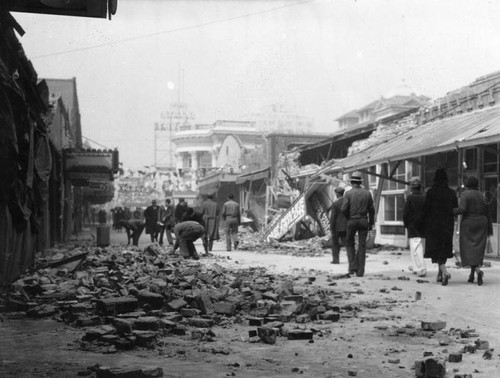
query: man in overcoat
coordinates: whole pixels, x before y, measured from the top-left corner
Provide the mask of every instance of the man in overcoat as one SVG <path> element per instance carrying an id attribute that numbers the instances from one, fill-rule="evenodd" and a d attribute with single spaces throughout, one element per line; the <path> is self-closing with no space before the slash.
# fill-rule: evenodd
<path id="1" fill-rule="evenodd" d="M 332 241 L 332 264 L 339 264 L 339 256 L 341 245 L 345 245 L 346 229 L 347 220 L 345 216 L 341 211 L 345 189 L 341 187 L 334 188 L 337 197 L 336 201 L 332 204 L 331 208 L 330 221 L 330 226 Z"/>
<path id="2" fill-rule="evenodd" d="M 146 208 L 144 212 L 145 224 L 145 232 L 150 235 L 151 242 L 158 242 L 158 236 L 161 226 L 159 225 L 160 219 L 160 215 L 161 209 L 157 204 L 156 200 L 152 200 L 152 204 Z"/>
<path id="3" fill-rule="evenodd" d="M 213 200 L 214 196 L 210 194 L 201 206 L 201 213 L 203 216 L 206 228 L 208 241 L 208 250 L 212 252 L 213 246 L 213 241 L 219 239 L 219 226 L 218 222 L 219 212 L 219 208 L 216 202 Z"/>

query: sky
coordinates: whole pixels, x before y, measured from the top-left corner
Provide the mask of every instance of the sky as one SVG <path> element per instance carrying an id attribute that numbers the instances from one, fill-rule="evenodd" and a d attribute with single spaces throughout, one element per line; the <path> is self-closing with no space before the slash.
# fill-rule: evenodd
<path id="1" fill-rule="evenodd" d="M 298 113 L 314 119 L 315 131 L 323 133 L 337 132 L 336 118 L 383 96 L 389 96 L 403 84 L 418 93 L 435 99 L 450 91 L 469 84 L 478 77 L 500 70 L 500 2 L 483 0 L 141 0 L 118 0 L 117 12 L 111 20 L 18 13 L 11 13 L 27 33 L 19 39 L 40 78 L 76 78 L 83 136 L 107 148 L 118 148 L 121 160 L 126 167 L 150 166 L 154 161 L 154 125 L 172 102 L 180 100 L 187 103 L 197 123 L 211 123 L 217 120 L 237 120 L 272 103 L 283 103 Z"/>

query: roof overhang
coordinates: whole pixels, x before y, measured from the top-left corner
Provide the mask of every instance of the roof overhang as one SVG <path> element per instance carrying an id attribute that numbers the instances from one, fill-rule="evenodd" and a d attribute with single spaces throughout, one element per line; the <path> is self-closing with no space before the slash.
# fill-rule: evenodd
<path id="1" fill-rule="evenodd" d="M 362 151 L 339 160 L 317 171 L 315 175 L 343 172 L 350 172 L 364 169 L 381 164 L 400 161 L 443 152 L 447 152 L 457 149 L 472 147 L 492 143 L 500 142 L 500 105 L 485 109 L 477 110 L 472 112 L 427 123 L 412 129 L 393 138 L 382 141 L 375 145 L 370 146 Z"/>

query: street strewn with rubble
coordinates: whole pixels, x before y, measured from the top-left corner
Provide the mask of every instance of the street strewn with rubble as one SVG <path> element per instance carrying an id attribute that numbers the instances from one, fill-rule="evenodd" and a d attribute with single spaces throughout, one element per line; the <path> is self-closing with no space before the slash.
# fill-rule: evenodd
<path id="1" fill-rule="evenodd" d="M 289 377 L 293 376 L 320 377 L 496 377 L 499 370 L 500 324 L 497 319 L 500 295 L 494 288 L 500 284 L 500 264 L 492 258 L 486 261 L 484 286 L 467 283 L 468 271 L 448 262 L 452 278 L 446 287 L 435 283 L 437 267 L 430 267 L 426 277 L 418 277 L 408 271 L 409 250 L 390 247 L 368 250 L 366 277 L 348 277 L 345 250 L 338 265 L 330 264 L 331 255 L 318 238 L 285 243 L 261 243 L 257 234 L 245 232 L 239 251 L 225 252 L 224 239 L 217 242 L 212 253 L 197 261 L 181 259 L 167 248 L 141 240 L 138 246 L 127 246 L 125 233 L 112 231 L 110 247 L 97 247 L 91 230 L 70 242 L 39 255 L 36 266 L 12 284 L 11 290 L 2 292 L 0 306 L 0 377 L 67 376 L 116 377 Z"/>

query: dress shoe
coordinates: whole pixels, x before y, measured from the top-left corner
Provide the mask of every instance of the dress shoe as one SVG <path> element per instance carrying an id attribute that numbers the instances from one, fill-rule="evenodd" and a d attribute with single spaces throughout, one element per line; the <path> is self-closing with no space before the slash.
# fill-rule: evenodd
<path id="1" fill-rule="evenodd" d="M 477 272 L 478 279 L 477 284 L 478 282 L 478 286 L 484 285 L 483 284 L 483 278 L 484 274 L 483 271 L 479 270 Z"/>
<path id="2" fill-rule="evenodd" d="M 436 282 L 443 282 L 443 276 L 441 271 L 439 271 L 437 277 Z"/>
<path id="3" fill-rule="evenodd" d="M 448 273 L 446 273 L 446 274 L 442 276 L 442 281 L 441 285 L 443 286 L 447 286 L 448 284 L 449 279 L 451 279 L 451 275 Z"/>

